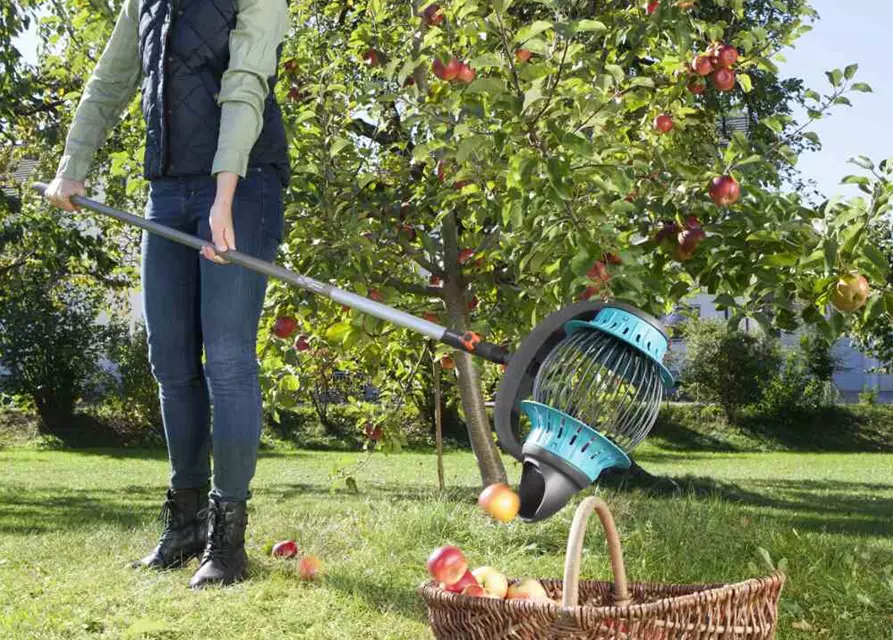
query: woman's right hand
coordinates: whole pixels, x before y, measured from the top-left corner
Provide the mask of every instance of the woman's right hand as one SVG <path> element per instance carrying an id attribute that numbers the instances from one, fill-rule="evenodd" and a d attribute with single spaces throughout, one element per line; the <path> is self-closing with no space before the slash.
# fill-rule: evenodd
<path id="1" fill-rule="evenodd" d="M 49 185 L 45 192 L 45 197 L 50 203 L 67 211 L 72 212 L 76 210 L 77 206 L 72 203 L 70 198 L 75 195 L 86 196 L 86 190 L 83 182 L 73 180 L 64 178 L 55 178 Z"/>

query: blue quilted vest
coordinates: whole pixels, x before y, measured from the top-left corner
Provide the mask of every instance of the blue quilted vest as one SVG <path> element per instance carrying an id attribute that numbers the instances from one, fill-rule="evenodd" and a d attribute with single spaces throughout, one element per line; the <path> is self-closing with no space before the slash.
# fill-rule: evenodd
<path id="1" fill-rule="evenodd" d="M 144 77 L 142 89 L 142 109 L 146 124 L 146 142 L 144 172 L 147 179 L 210 175 L 218 143 L 221 109 L 217 102 L 223 75 L 229 64 L 229 37 L 236 24 L 238 0 L 139 0 L 139 46 Z M 271 165 L 278 171 L 284 186 L 289 182 L 289 166 L 286 136 L 280 109 L 273 95 L 276 76 L 269 78 L 270 92 L 266 100 L 262 130 L 249 156 L 249 166 Z"/>

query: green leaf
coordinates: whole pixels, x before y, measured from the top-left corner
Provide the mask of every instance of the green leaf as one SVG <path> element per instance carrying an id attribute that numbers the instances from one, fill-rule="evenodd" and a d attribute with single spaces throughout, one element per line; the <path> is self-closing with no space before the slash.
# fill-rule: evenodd
<path id="1" fill-rule="evenodd" d="M 863 155 L 859 155 L 848 159 L 848 163 L 849 162 L 858 166 L 862 168 L 870 171 L 874 169 L 874 164 L 870 159 Z"/>
<path id="2" fill-rule="evenodd" d="M 572 24 L 572 32 L 597 32 L 606 31 L 607 29 L 604 23 L 596 20 L 584 19 Z"/>
<path id="3" fill-rule="evenodd" d="M 799 255 L 792 253 L 780 253 L 776 254 L 771 254 L 764 259 L 764 264 L 775 267 L 787 267 L 795 265 L 799 262 Z"/>
<path id="4" fill-rule="evenodd" d="M 845 79 L 849 80 L 853 78 L 855 74 L 858 69 L 858 64 L 851 64 L 846 67 L 844 71 L 844 75 Z"/>
<path id="5" fill-rule="evenodd" d="M 541 80 L 534 82 L 530 89 L 527 90 L 524 95 L 524 101 L 522 109 L 522 113 L 527 111 L 530 106 L 543 98 L 542 90 L 543 82 L 541 78 Z"/>
<path id="6" fill-rule="evenodd" d="M 880 274 L 885 278 L 890 268 L 890 264 L 885 254 L 881 251 L 872 243 L 865 243 L 862 248 L 862 254 L 866 258 L 878 269 Z"/>
<path id="7" fill-rule="evenodd" d="M 346 322 L 333 324 L 326 332 L 326 338 L 334 342 L 341 342 L 350 331 L 352 328 L 350 324 Z"/>
<path id="8" fill-rule="evenodd" d="M 841 184 L 846 184 L 869 185 L 870 181 L 866 176 L 848 175 L 841 180 Z"/>
<path id="9" fill-rule="evenodd" d="M 735 299 L 731 295 L 727 294 L 718 294 L 714 299 L 714 304 L 722 306 L 732 308 L 738 308 L 739 306 Z"/>
<path id="10" fill-rule="evenodd" d="M 852 106 L 852 105 L 848 98 L 847 98 L 843 96 L 839 96 L 833 100 L 833 104 L 838 105 Z"/>
<path id="11" fill-rule="evenodd" d="M 571 259 L 570 266 L 572 273 L 577 276 L 583 276 L 592 267 L 592 259 L 589 253 L 585 248 L 581 248 L 577 254 Z"/>
<path id="12" fill-rule="evenodd" d="M 548 30 L 553 28 L 553 23 L 545 21 L 538 20 L 529 25 L 522 28 L 518 31 L 514 39 L 515 43 L 523 43 L 527 40 Z"/>
<path id="13" fill-rule="evenodd" d="M 495 94 L 505 92 L 505 85 L 503 81 L 494 77 L 481 77 L 474 80 L 465 90 L 468 93 L 477 94 L 484 93 Z"/>
<path id="14" fill-rule="evenodd" d="M 873 91 L 870 85 L 866 83 L 862 82 L 858 82 L 851 85 L 851 90 L 859 92 L 871 93 Z"/>
<path id="15" fill-rule="evenodd" d="M 739 73 L 737 76 L 737 81 L 740 86 L 745 93 L 751 92 L 752 88 L 752 82 L 751 77 L 747 74 L 743 73 Z"/>
<path id="16" fill-rule="evenodd" d="M 631 85 L 643 87 L 654 88 L 655 84 L 652 78 L 645 76 L 636 76 L 631 81 Z"/>
<path id="17" fill-rule="evenodd" d="M 831 239 L 825 239 L 824 246 L 825 266 L 827 271 L 831 272 L 836 269 L 838 248 L 837 242 Z"/>
<path id="18" fill-rule="evenodd" d="M 779 119 L 775 117 L 768 117 L 761 120 L 760 123 L 767 127 L 776 133 L 781 133 L 783 129 L 783 125 Z"/>
<path id="19" fill-rule="evenodd" d="M 843 72 L 838 69 L 834 69 L 833 71 L 825 72 L 828 79 L 832 86 L 836 87 L 840 86 L 843 79 Z"/>
<path id="20" fill-rule="evenodd" d="M 280 379 L 279 384 L 279 388 L 284 392 L 297 392 L 300 388 L 300 381 L 295 375 L 287 374 Z"/>

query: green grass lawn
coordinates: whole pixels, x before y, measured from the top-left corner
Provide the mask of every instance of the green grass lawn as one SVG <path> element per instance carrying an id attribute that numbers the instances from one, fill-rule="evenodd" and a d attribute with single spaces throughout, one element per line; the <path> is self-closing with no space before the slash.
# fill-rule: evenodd
<path id="1" fill-rule="evenodd" d="M 154 545 L 167 464 L 161 452 L 115 451 L 63 452 L 13 448 L 0 451 L 0 638 L 301 638 L 316 639 L 431 638 L 415 588 L 425 578 L 424 561 L 431 549 L 448 541 L 461 546 L 473 564 L 499 565 L 511 576 L 561 577 L 571 507 L 540 525 L 497 525 L 478 513 L 475 504 L 476 471 L 470 454 L 452 453 L 446 458 L 448 493 L 435 491 L 435 457 L 425 454 L 373 455 L 366 464 L 351 471 L 360 493 L 350 493 L 337 470 L 357 463 L 362 454 L 293 452 L 267 453 L 260 462 L 247 541 L 253 563 L 251 580 L 235 587 L 192 593 L 186 587 L 192 568 L 163 574 L 133 571 L 125 565 Z M 642 465 L 656 473 L 689 478 L 699 490 L 680 497 L 597 490 L 612 506 L 622 535 L 630 577 L 634 580 L 685 582 L 735 581 L 769 573 L 761 548 L 790 574 L 784 593 L 779 638 L 892 639 L 893 630 L 893 454 L 687 453 L 648 446 L 638 456 Z M 270 542 L 290 537 L 325 561 L 327 576 L 317 584 L 300 583 L 290 564 L 264 555 Z M 586 548 L 583 577 L 608 578 L 609 567 L 598 526 L 591 526 Z M 516 481 L 519 469 L 512 463 L 509 474 Z"/>

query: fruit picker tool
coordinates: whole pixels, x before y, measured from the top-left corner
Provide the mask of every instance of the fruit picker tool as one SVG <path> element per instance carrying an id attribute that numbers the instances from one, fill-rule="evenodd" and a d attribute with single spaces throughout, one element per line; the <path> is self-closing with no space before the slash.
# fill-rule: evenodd
<path id="1" fill-rule="evenodd" d="M 499 345 L 484 341 L 473 332 L 457 332 L 370 299 L 296 273 L 233 249 L 222 254 L 229 261 L 438 341 L 491 362 L 508 365 L 497 392 L 493 418 L 501 448 L 523 463 L 519 494 L 521 501 L 519 516 L 526 522 L 540 521 L 559 511 L 578 492 L 595 482 L 602 470 L 612 467 L 628 468 L 631 463 L 627 453 L 646 437 L 655 422 L 665 387 L 673 386 L 673 378 L 662 362 L 669 342 L 666 331 L 657 319 L 627 304 L 597 301 L 579 302 L 555 312 L 543 319 L 521 342 L 513 353 Z M 201 251 L 211 242 L 80 196 L 73 196 L 72 203 Z M 518 434 L 522 427 L 522 413 L 530 420 L 530 430 L 522 446 Z M 44 194 L 47 185 L 37 182 L 33 188 Z"/>

